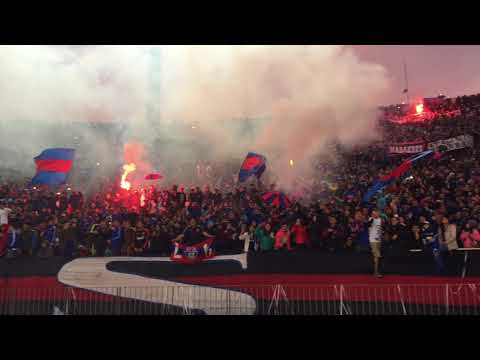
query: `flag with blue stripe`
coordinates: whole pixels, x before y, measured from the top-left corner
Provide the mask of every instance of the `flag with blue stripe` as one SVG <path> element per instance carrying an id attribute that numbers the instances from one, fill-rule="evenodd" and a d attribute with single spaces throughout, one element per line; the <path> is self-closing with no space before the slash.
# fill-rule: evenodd
<path id="1" fill-rule="evenodd" d="M 75 151 L 74 149 L 64 148 L 53 148 L 44 150 L 40 155 L 34 158 L 37 170 L 36 176 L 32 179 L 32 185 L 56 185 L 65 184 L 67 177 L 73 166 Z"/>

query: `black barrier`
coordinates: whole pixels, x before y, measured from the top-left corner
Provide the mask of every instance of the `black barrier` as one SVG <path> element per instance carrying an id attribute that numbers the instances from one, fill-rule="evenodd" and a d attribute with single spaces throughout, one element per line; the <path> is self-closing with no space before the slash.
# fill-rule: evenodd
<path id="1" fill-rule="evenodd" d="M 284 252 L 249 253 L 247 258 L 248 266 L 244 271 L 237 262 L 216 260 L 211 263 L 207 262 L 195 265 L 173 264 L 169 261 L 152 263 L 144 262 L 130 262 L 127 256 L 120 261 L 113 261 L 107 265 L 109 270 L 162 278 L 171 278 L 179 276 L 203 276 L 239 273 L 277 274 L 372 274 L 372 261 L 369 253 L 349 253 L 343 254 L 318 252 L 313 250 L 304 249 Z M 34 257 L 21 257 L 13 259 L 0 259 L 0 279 L 33 276 L 56 276 L 62 267 L 73 259 L 60 257 L 41 259 Z M 410 251 L 400 254 L 391 254 L 385 253 L 382 263 L 384 273 L 394 275 L 413 275 L 426 276 L 435 274 L 435 265 L 432 253 Z M 480 276 L 480 251 L 470 250 L 464 251 L 454 251 L 446 257 L 447 275 L 461 277 L 465 271 L 465 277 Z M 465 256 L 467 251 L 467 262 Z"/>

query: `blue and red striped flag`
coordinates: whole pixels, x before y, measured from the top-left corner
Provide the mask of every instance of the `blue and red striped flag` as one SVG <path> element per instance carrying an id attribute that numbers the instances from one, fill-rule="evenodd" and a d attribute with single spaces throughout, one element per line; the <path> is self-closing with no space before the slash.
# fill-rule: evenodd
<path id="1" fill-rule="evenodd" d="M 262 155 L 254 153 L 248 153 L 248 154 L 242 165 L 240 169 L 239 176 L 239 182 L 243 182 L 247 180 L 251 176 L 255 176 L 258 178 L 260 178 L 266 169 L 266 158 Z"/>
<path id="2" fill-rule="evenodd" d="M 364 196 L 363 201 L 368 202 L 375 194 L 383 189 L 389 185 L 395 180 L 400 178 L 411 169 L 413 163 L 422 158 L 428 155 L 433 154 L 433 150 L 428 150 L 415 155 L 404 161 L 401 165 L 396 168 L 390 173 L 376 180 Z"/>
<path id="3" fill-rule="evenodd" d="M 34 158 L 37 170 L 36 176 L 32 179 L 32 184 L 36 185 L 40 184 L 49 185 L 56 185 L 65 184 L 68 174 L 71 170 L 73 165 L 75 150 L 67 148 L 54 148 L 44 150 L 40 155 Z"/>

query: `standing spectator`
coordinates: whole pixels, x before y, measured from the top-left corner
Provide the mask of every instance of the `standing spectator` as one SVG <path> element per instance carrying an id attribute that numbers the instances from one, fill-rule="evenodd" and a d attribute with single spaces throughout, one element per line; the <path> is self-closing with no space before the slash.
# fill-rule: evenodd
<path id="1" fill-rule="evenodd" d="M 123 235 L 123 230 L 118 219 L 117 221 L 117 219 L 113 221 L 112 230 L 112 237 L 110 242 L 111 246 L 112 255 L 115 256 L 120 256 L 121 254 Z"/>
<path id="2" fill-rule="evenodd" d="M 256 230 L 258 226 L 257 225 L 257 221 L 253 221 L 250 225 L 249 228 L 251 243 L 253 243 L 253 249 L 255 252 L 259 251 L 259 243 L 257 238 L 256 237 Z M 262 220 L 258 221 L 261 222 Z"/>
<path id="3" fill-rule="evenodd" d="M 296 245 L 296 247 L 301 248 L 305 248 L 306 246 L 310 247 L 307 230 L 306 226 L 302 224 L 301 219 L 297 219 L 295 224 L 291 227 L 291 232 L 294 236 L 294 241 Z"/>
<path id="4" fill-rule="evenodd" d="M 9 225 L 8 234 L 8 244 L 7 257 L 16 257 L 20 252 L 23 246 L 22 245 L 21 241 L 20 230 L 17 226 L 17 225 L 13 223 Z"/>
<path id="5" fill-rule="evenodd" d="M 250 231 L 247 225 L 248 224 L 242 224 L 241 227 L 240 234 L 238 238 L 239 240 L 244 242 L 243 251 L 243 252 L 247 253 L 248 252 L 251 240 L 251 236 Z"/>
<path id="6" fill-rule="evenodd" d="M 421 236 L 422 241 L 424 248 L 426 252 L 430 252 L 433 256 L 436 268 L 436 273 L 439 275 L 443 274 L 445 269 L 443 258 L 443 253 L 446 249 L 445 243 L 444 239 L 442 235 L 442 228 L 439 226 L 434 227 L 428 222 L 424 216 L 420 216 Z"/>
<path id="7" fill-rule="evenodd" d="M 331 252 L 340 251 L 344 248 L 344 233 L 341 228 L 337 223 L 336 217 L 330 216 L 328 219 L 329 224 L 328 228 L 324 231 L 323 238 L 324 243 L 326 248 Z"/>
<path id="8" fill-rule="evenodd" d="M 133 254 L 132 250 L 133 248 L 133 244 L 135 240 L 135 229 L 131 226 L 131 221 L 127 219 L 128 220 L 124 220 L 123 225 L 123 233 L 124 235 L 122 247 L 122 252 L 121 250 L 122 255 L 132 256 Z"/>
<path id="9" fill-rule="evenodd" d="M 21 233 L 23 249 L 23 253 L 30 256 L 35 255 L 36 255 L 39 246 L 38 239 L 38 234 L 36 230 L 32 228 L 30 224 L 26 222 L 23 226 L 22 233 Z"/>
<path id="10" fill-rule="evenodd" d="M 182 185 L 179 189 L 179 190 L 176 195 L 176 199 L 178 204 L 181 209 L 183 209 L 185 208 L 185 204 L 187 200 L 187 195 L 185 194 L 185 190 L 183 186 Z"/>
<path id="11" fill-rule="evenodd" d="M 420 216 L 419 219 L 420 239 L 425 250 L 431 250 L 431 246 L 435 240 L 434 238 L 435 234 L 434 230 L 431 224 L 426 220 L 425 216 Z"/>
<path id="12" fill-rule="evenodd" d="M 49 244 L 47 240 L 43 239 L 41 242 L 40 248 L 37 254 L 38 257 L 43 259 L 51 257 L 54 255 L 53 250 L 53 249 Z"/>
<path id="13" fill-rule="evenodd" d="M 440 250 L 441 259 L 442 263 L 441 265 L 445 264 L 446 271 L 450 268 L 449 263 L 450 265 L 450 259 L 452 255 L 452 251 L 458 248 L 456 236 L 456 224 L 449 224 L 449 220 L 445 215 L 441 220 L 441 224 L 439 234 L 439 241 L 441 245 Z"/>
<path id="14" fill-rule="evenodd" d="M 464 248 L 472 248 L 477 247 L 480 242 L 480 235 L 477 229 L 474 226 L 476 225 L 472 222 L 468 222 L 465 226 L 465 227 L 460 236 L 460 238 L 462 242 Z"/>
<path id="15" fill-rule="evenodd" d="M 457 237 L 457 231 L 456 226 L 454 223 L 450 223 L 448 217 L 444 216 L 442 221 L 445 240 L 447 247 L 449 251 L 452 251 L 458 248 Z"/>
<path id="16" fill-rule="evenodd" d="M 59 239 L 57 227 L 55 223 L 55 219 L 51 218 L 48 222 L 47 228 L 46 229 L 41 235 L 44 245 L 52 250 L 52 254 L 55 255 L 57 254 L 58 250 L 59 243 Z"/>
<path id="17" fill-rule="evenodd" d="M 68 257 L 72 257 L 75 255 L 78 245 L 78 240 L 77 236 L 78 234 L 75 228 L 67 221 L 63 226 L 63 230 L 59 232 L 60 244 L 60 248 L 63 256 Z"/>
<path id="18" fill-rule="evenodd" d="M 138 256 L 143 255 L 144 252 L 148 243 L 148 232 L 144 227 L 142 221 L 138 221 L 135 230 L 135 239 L 133 245 L 133 251 L 135 256 Z"/>
<path id="19" fill-rule="evenodd" d="M 311 245 L 313 249 L 321 249 L 321 225 L 316 215 L 312 215 L 312 220 L 310 223 L 308 227 L 308 236 L 310 240 Z"/>
<path id="20" fill-rule="evenodd" d="M 154 229 L 150 237 L 150 242 L 149 251 L 152 255 L 157 256 L 159 255 L 164 256 L 169 256 L 171 252 L 170 247 L 170 241 L 171 239 L 165 226 L 158 224 L 156 224 Z"/>
<path id="21" fill-rule="evenodd" d="M 372 210 L 372 216 L 368 222 L 369 240 L 371 248 L 373 258 L 374 270 L 374 276 L 381 278 L 382 276 L 379 270 L 380 266 L 381 255 L 382 233 L 382 220 L 379 215 L 378 210 Z"/>
<path id="22" fill-rule="evenodd" d="M 221 204 L 223 200 L 223 197 L 218 188 L 216 188 L 214 189 L 213 200 L 215 205 L 217 206 Z"/>
<path id="23" fill-rule="evenodd" d="M 392 255 L 398 255 L 408 250 L 408 236 L 406 226 L 400 222 L 400 216 L 396 215 L 392 217 L 390 225 L 388 228 L 389 244 L 390 251 Z"/>
<path id="24" fill-rule="evenodd" d="M 0 257 L 4 255 L 6 251 L 8 243 L 8 235 L 9 223 L 8 221 L 9 215 L 12 211 L 11 209 L 4 206 L 3 202 L 0 202 Z"/>
<path id="25" fill-rule="evenodd" d="M 96 225 L 93 230 L 94 238 L 95 255 L 99 257 L 103 257 L 107 248 L 108 242 L 111 237 L 111 232 L 107 224 L 106 219 L 102 219 L 99 225 Z"/>
<path id="26" fill-rule="evenodd" d="M 350 252 L 354 250 L 355 246 L 357 246 L 361 230 L 362 230 L 362 222 L 357 220 L 357 219 L 356 215 L 355 218 L 350 217 L 349 219 L 348 217 L 347 234 L 347 240 L 345 243 L 345 250 Z"/>
<path id="27" fill-rule="evenodd" d="M 255 232 L 255 236 L 259 243 L 261 253 L 262 252 L 270 251 L 273 249 L 274 243 L 274 234 L 273 234 L 271 225 L 268 223 L 263 223 L 257 228 Z"/>
<path id="28" fill-rule="evenodd" d="M 217 229 L 215 236 L 215 246 L 216 250 L 221 252 L 223 251 L 230 252 L 233 248 L 233 237 L 235 233 L 235 230 L 229 221 L 224 220 Z"/>
<path id="29" fill-rule="evenodd" d="M 435 243 L 434 255 L 436 263 L 437 269 L 437 274 L 443 274 L 446 269 L 446 263 L 448 263 L 447 257 L 449 255 L 446 235 L 447 227 L 444 223 L 446 218 L 442 214 L 437 217 L 438 226 L 437 229 L 437 240 Z"/>
<path id="30" fill-rule="evenodd" d="M 286 224 L 283 224 L 276 234 L 275 237 L 275 250 L 283 249 L 286 245 L 288 251 L 292 250 L 291 245 L 291 235 Z"/>
<path id="31" fill-rule="evenodd" d="M 403 216 L 400 216 L 398 219 L 399 225 L 399 232 L 398 230 L 401 251 L 406 252 L 410 250 L 410 249 L 414 249 L 417 248 L 417 243 L 416 245 L 414 234 L 411 228 L 409 228 Z"/>

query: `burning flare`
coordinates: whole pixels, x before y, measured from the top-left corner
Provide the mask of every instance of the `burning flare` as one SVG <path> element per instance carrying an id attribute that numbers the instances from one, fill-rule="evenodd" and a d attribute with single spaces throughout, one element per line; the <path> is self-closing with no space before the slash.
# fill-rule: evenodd
<path id="1" fill-rule="evenodd" d="M 145 193 L 144 189 L 141 190 L 140 205 L 142 208 L 145 207 Z"/>
<path id="2" fill-rule="evenodd" d="M 416 105 L 416 112 L 418 115 L 423 113 L 424 109 L 424 107 L 423 103 L 419 103 L 421 104 Z"/>
<path id="3" fill-rule="evenodd" d="M 136 165 L 133 163 L 129 164 L 125 164 L 123 167 L 124 173 L 122 174 L 121 181 L 121 185 L 120 183 L 121 188 L 127 190 L 127 191 L 130 190 L 131 186 L 131 184 L 130 182 L 126 180 L 126 178 L 128 175 L 130 173 L 136 170 Z"/>

